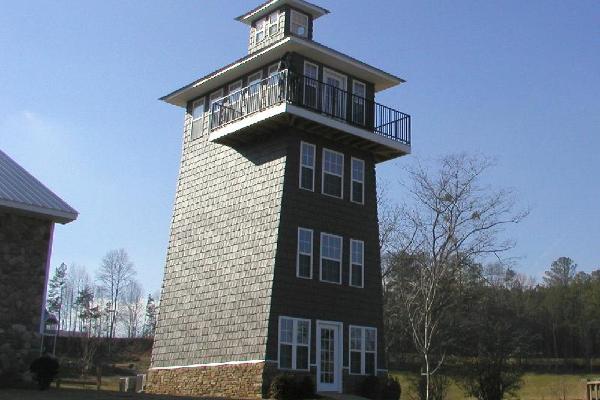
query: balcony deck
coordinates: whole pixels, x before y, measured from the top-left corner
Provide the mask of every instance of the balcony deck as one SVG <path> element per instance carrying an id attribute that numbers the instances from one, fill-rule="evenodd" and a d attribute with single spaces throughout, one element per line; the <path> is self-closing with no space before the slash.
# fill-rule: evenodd
<path id="1" fill-rule="evenodd" d="M 317 133 L 323 136 L 373 152 L 377 161 L 383 161 L 410 153 L 411 133 L 410 119 L 409 115 L 316 80 L 284 70 L 269 77 L 216 100 L 210 105 L 208 130 L 212 141 L 232 145 L 236 143 L 251 141 L 257 135 L 273 132 L 292 125 L 304 130 Z"/>

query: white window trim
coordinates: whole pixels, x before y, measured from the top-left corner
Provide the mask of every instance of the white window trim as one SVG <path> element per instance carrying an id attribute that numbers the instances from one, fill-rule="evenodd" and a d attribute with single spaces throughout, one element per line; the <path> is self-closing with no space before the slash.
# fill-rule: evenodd
<path id="1" fill-rule="evenodd" d="M 236 89 L 233 89 L 233 91 L 239 91 L 243 88 L 243 84 L 242 80 L 238 80 L 228 85 L 228 93 L 230 94 L 234 93 L 232 91 L 232 87 L 235 87 L 236 85 L 240 86 Z"/>
<path id="2" fill-rule="evenodd" d="M 321 193 L 326 196 L 339 199 L 344 199 L 344 175 L 345 161 L 344 154 L 327 148 L 323 148 L 322 157 L 322 162 Z M 335 153 L 342 156 L 342 171 L 341 175 L 336 174 L 325 171 L 325 152 L 330 152 Z M 325 180 L 325 173 L 332 175 L 337 176 L 341 178 L 341 187 L 340 196 L 335 196 L 324 192 Z"/>
<path id="3" fill-rule="evenodd" d="M 352 121 L 355 122 L 359 123 L 363 125 L 366 123 L 366 95 L 367 89 L 366 84 L 360 81 L 356 80 L 354 80 L 352 86 Z M 355 121 L 354 108 L 354 96 L 356 96 L 355 89 L 355 85 L 359 85 L 363 87 L 364 88 L 364 92 L 363 111 L 363 120 L 361 121 Z"/>
<path id="4" fill-rule="evenodd" d="M 273 64 L 268 67 L 268 77 L 270 77 L 277 74 L 278 73 L 279 65 L 278 63 L 274 64 Z"/>
<path id="5" fill-rule="evenodd" d="M 252 85 L 254 83 L 258 83 L 261 79 L 262 81 L 263 72 L 264 71 L 260 70 L 248 76 L 248 86 Z"/>
<path id="6" fill-rule="evenodd" d="M 201 119 L 204 119 L 204 117 L 206 113 L 206 97 L 202 97 L 202 98 L 196 100 L 192 102 L 192 113 L 191 111 L 192 117 L 192 123 L 193 123 Z M 204 108 L 202 117 L 196 118 L 194 118 L 193 114 L 197 104 L 200 104 L 198 103 L 202 103 L 203 107 Z"/>
<path id="7" fill-rule="evenodd" d="M 364 263 L 365 255 L 365 245 L 364 241 L 355 239 L 350 239 L 349 264 L 349 286 L 357 288 L 364 288 L 364 271 L 365 267 Z M 360 286 L 352 284 L 352 277 L 353 277 L 352 273 L 353 269 L 352 267 L 354 263 L 352 259 L 353 255 L 352 251 L 353 249 L 353 243 L 362 243 L 362 248 L 361 271 L 361 284 Z"/>
<path id="8" fill-rule="evenodd" d="M 282 370 L 305 371 L 309 371 L 311 365 L 310 361 L 311 344 L 311 319 L 296 318 L 287 316 L 279 316 L 278 333 L 278 345 L 277 350 L 278 354 L 277 359 L 278 369 Z M 281 344 L 292 345 L 292 368 L 284 368 L 280 367 L 281 363 L 280 359 L 281 355 L 281 351 L 280 350 Z M 292 343 L 282 343 L 281 338 L 281 328 L 283 319 L 289 319 L 293 321 L 292 336 Z M 308 344 L 306 345 L 302 344 L 298 345 L 297 340 L 297 321 L 303 321 L 308 322 Z M 296 350 L 298 346 L 307 347 L 308 351 L 308 360 L 306 369 L 300 369 L 296 368 Z"/>
<path id="9" fill-rule="evenodd" d="M 348 78 L 347 75 L 341 73 L 331 69 L 324 67 L 323 70 L 323 77 L 322 82 L 323 84 L 327 84 L 325 80 L 328 75 L 331 77 L 335 78 L 339 78 L 343 83 L 343 85 L 340 89 L 344 91 L 347 91 L 347 82 Z"/>
<path id="10" fill-rule="evenodd" d="M 298 36 L 299 37 L 308 38 L 309 36 L 309 16 L 305 14 L 292 9 L 290 15 L 290 32 L 294 35 Z M 305 27 L 305 35 L 301 35 L 297 33 L 292 29 L 292 25 L 294 24 L 294 16 L 298 16 L 300 17 L 305 21 L 305 25 L 303 24 L 301 25 Z"/>
<path id="11" fill-rule="evenodd" d="M 342 284 L 342 271 L 343 249 L 343 237 L 338 235 L 333 234 L 324 232 L 320 233 L 319 253 L 320 257 L 320 262 L 319 281 L 329 283 L 340 285 Z M 339 260 L 323 256 L 323 241 L 324 243 L 323 236 L 331 236 L 336 238 L 340 240 L 340 258 Z M 323 264 L 323 259 L 339 262 L 340 267 L 339 270 L 339 282 L 324 280 L 322 276 Z"/>
<path id="12" fill-rule="evenodd" d="M 378 335 L 377 328 L 371 327 L 362 326 L 354 325 L 349 325 L 348 329 L 348 371 L 349 375 L 366 375 L 365 371 L 366 365 L 365 359 L 366 361 L 365 353 L 374 353 L 374 371 L 376 376 L 378 370 L 377 365 L 378 351 Z M 356 350 L 352 350 L 352 339 L 351 332 L 353 328 L 357 328 L 361 330 L 361 373 L 353 373 L 351 366 L 351 352 L 357 352 Z M 366 330 L 375 330 L 375 351 L 366 351 Z"/>
<path id="13" fill-rule="evenodd" d="M 314 257 L 313 259 L 314 251 L 314 230 L 310 229 L 299 227 L 297 237 L 297 252 L 296 275 L 297 278 L 306 279 L 312 279 L 313 275 L 313 263 Z M 300 248 L 300 232 L 303 231 L 310 232 L 311 240 L 311 251 L 309 254 L 305 253 L 301 253 Z M 310 273 L 308 277 L 300 275 L 300 255 L 306 255 L 310 256 Z"/>
<path id="14" fill-rule="evenodd" d="M 267 16 L 266 18 L 266 22 L 265 24 L 266 28 L 265 32 L 268 37 L 276 36 L 279 32 L 279 21 L 280 13 L 279 11 L 275 11 Z M 276 31 L 272 34 L 270 33 L 272 25 L 277 27 Z M 271 17 L 272 17 L 275 16 L 275 22 L 271 24 Z"/>
<path id="15" fill-rule="evenodd" d="M 316 158 L 316 145 L 307 142 L 301 141 L 300 148 L 300 159 L 299 182 L 299 188 L 303 190 L 314 192 L 315 188 L 315 180 Z M 302 171 L 303 167 L 311 168 L 312 172 L 312 187 L 313 188 L 309 189 L 302 187 Z M 313 158 L 313 165 L 311 166 L 303 164 L 303 155 L 302 151 L 304 145 L 308 146 L 312 148 Z"/>
<path id="16" fill-rule="evenodd" d="M 212 105 L 216 103 L 218 101 L 215 101 L 221 99 L 224 95 L 224 91 L 221 87 L 221 89 L 211 93 L 209 97 L 209 114 L 211 114 L 213 110 L 212 109 Z"/>
<path id="17" fill-rule="evenodd" d="M 266 39 L 267 35 L 267 31 L 266 26 L 267 26 L 268 16 L 267 18 L 263 18 L 255 22 L 254 40 L 255 44 L 261 43 L 262 42 Z M 262 38 L 258 41 L 258 36 L 261 31 L 263 33 Z M 259 22 L 263 24 L 262 25 L 261 29 L 258 29 Z"/>
<path id="18" fill-rule="evenodd" d="M 358 204 L 364 205 L 365 203 L 365 166 L 366 164 L 364 160 L 355 157 L 351 157 L 351 183 L 350 198 L 351 202 Z M 355 179 L 354 174 L 354 170 L 353 165 L 354 161 L 358 161 L 362 163 L 363 179 L 362 181 Z M 362 201 L 360 202 L 354 200 L 354 194 L 353 196 L 354 191 L 353 184 L 355 182 L 361 183 L 362 191 Z"/>

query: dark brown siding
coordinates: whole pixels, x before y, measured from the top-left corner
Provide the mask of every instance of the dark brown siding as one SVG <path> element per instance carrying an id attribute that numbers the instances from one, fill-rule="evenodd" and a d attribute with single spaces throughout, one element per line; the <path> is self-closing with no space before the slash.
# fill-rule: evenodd
<path id="1" fill-rule="evenodd" d="M 343 322 L 344 342 L 344 366 L 348 367 L 348 325 L 375 327 L 378 331 L 378 368 L 384 368 L 385 364 L 382 317 L 382 299 L 378 236 L 374 161 L 370 154 L 342 146 L 316 136 L 298 132 L 290 132 L 280 227 L 273 288 L 267 347 L 267 360 L 277 360 L 278 332 L 278 319 L 280 315 L 311 319 L 311 364 L 315 363 L 316 320 L 326 320 Z M 332 233 L 343 237 L 342 285 L 319 281 L 320 255 L 320 232 Z M 322 151 L 324 147 L 344 153 L 344 199 L 337 199 L 321 194 L 321 177 Z M 313 230 L 313 280 L 296 278 L 297 230 L 299 226 Z M 315 193 L 299 189 L 298 181 L 300 141 L 305 141 L 316 145 Z M 349 287 L 349 254 L 350 239 L 362 240 L 365 244 L 365 259 L 364 288 Z M 361 205 L 350 202 L 351 156 L 365 160 L 365 204 Z"/>

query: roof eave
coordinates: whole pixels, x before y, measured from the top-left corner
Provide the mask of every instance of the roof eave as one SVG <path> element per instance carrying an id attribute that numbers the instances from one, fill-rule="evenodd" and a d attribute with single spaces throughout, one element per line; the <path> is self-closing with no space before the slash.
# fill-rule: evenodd
<path id="1" fill-rule="evenodd" d="M 278 2 L 281 2 L 281 0 L 271 0 L 244 14 L 234 19 L 247 25 L 251 25 L 253 20 L 258 17 L 264 13 L 268 13 L 269 9 L 275 7 Z M 304 11 L 310 12 L 314 20 L 322 16 L 330 13 L 330 11 L 326 9 L 311 3 L 301 0 L 296 2 L 301 5 Z M 281 3 L 289 3 L 294 1 L 284 1 Z"/>
<path id="2" fill-rule="evenodd" d="M 363 62 L 338 51 L 313 41 L 303 39 L 293 36 L 289 36 L 268 47 L 237 61 L 229 65 L 168 94 L 159 99 L 173 105 L 181 107 L 186 107 L 187 102 L 193 98 L 181 98 L 185 93 L 225 73 L 266 54 L 270 53 L 276 49 L 281 47 L 286 51 L 293 51 L 298 48 L 311 49 L 322 54 L 338 59 L 343 62 L 365 71 L 377 77 L 375 83 L 375 92 L 379 92 L 406 82 L 405 80 Z"/>
<path id="3" fill-rule="evenodd" d="M 78 215 L 76 211 L 72 212 L 68 212 L 31 205 L 0 199 L 0 209 L 3 209 L 21 214 L 51 220 L 51 221 L 63 224 L 69 223 L 77 219 Z"/>

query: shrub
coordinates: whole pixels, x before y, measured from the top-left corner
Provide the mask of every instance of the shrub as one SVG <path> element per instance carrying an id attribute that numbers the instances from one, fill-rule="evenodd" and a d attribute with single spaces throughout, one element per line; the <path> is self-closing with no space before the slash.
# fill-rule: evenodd
<path id="1" fill-rule="evenodd" d="M 398 380 L 388 375 L 382 377 L 370 376 L 364 378 L 360 383 L 358 389 L 358 394 L 363 397 L 374 400 L 399 400 L 401 393 L 401 387 Z"/>
<path id="2" fill-rule="evenodd" d="M 311 378 L 308 376 L 297 378 L 292 375 L 287 374 L 283 374 L 275 377 L 271 383 L 270 388 L 270 396 L 275 399 L 280 400 L 293 400 L 309 398 L 314 398 L 315 394 L 315 385 Z"/>
<path id="3" fill-rule="evenodd" d="M 297 386 L 298 394 L 299 398 L 305 399 L 310 398 L 314 398 L 316 393 L 315 388 L 315 384 L 310 376 L 305 376 L 297 382 Z"/>
<path id="4" fill-rule="evenodd" d="M 438 374 L 430 376 L 430 393 L 429 400 L 446 400 L 448 392 L 449 385 L 449 381 L 447 377 L 443 375 Z M 417 393 L 420 400 L 426 400 L 426 377 L 423 375 L 418 375 L 413 382 Z"/>
<path id="5" fill-rule="evenodd" d="M 59 362 L 54 358 L 48 355 L 43 355 L 43 356 L 33 361 L 30 367 L 30 370 L 34 375 L 40 389 L 41 390 L 45 390 L 49 388 L 51 383 L 57 375 L 59 368 Z"/>
<path id="6" fill-rule="evenodd" d="M 380 379 L 380 398 L 383 400 L 399 400 L 401 396 L 401 386 L 398 380 L 391 376 L 387 375 Z"/>

